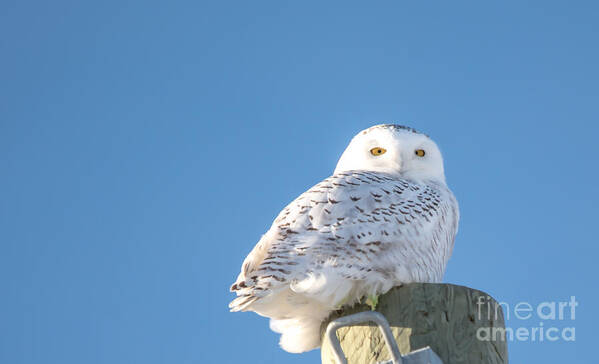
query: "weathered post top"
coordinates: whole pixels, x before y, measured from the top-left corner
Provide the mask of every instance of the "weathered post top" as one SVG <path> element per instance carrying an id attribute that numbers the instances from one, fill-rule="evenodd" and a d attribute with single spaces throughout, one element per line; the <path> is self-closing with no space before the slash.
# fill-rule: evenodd
<path id="1" fill-rule="evenodd" d="M 429 345 L 445 364 L 478 364 L 483 363 L 504 364 L 508 363 L 507 346 L 503 313 L 500 305 L 491 297 L 483 292 L 465 287 L 447 284 L 414 283 L 394 288 L 384 295 L 380 296 L 376 310 L 385 316 L 391 328 L 392 333 L 403 355 Z M 390 359 L 390 355 L 378 327 L 374 324 L 364 324 L 340 328 L 337 333 L 341 346 L 349 364 L 379 363 Z M 362 304 L 334 312 L 323 324 L 321 330 L 323 335 L 329 322 L 339 317 L 370 310 L 369 306 Z M 323 338 L 321 350 L 322 364 L 336 364 L 330 342 Z"/>

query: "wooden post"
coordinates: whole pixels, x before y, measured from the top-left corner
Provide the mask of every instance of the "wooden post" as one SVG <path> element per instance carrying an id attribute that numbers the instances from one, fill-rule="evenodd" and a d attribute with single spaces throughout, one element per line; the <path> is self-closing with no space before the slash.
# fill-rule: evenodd
<path id="1" fill-rule="evenodd" d="M 376 310 L 384 315 L 389 322 L 393 334 L 403 355 L 429 345 L 445 364 L 478 364 L 483 363 L 508 364 L 507 344 L 505 337 L 505 327 L 502 309 L 495 300 L 483 292 L 465 287 L 447 284 L 414 283 L 394 288 L 384 295 L 380 296 Z M 391 359 L 378 328 L 373 324 L 362 324 L 338 329 L 337 335 L 349 364 L 361 364 L 382 362 Z M 323 334 L 330 320 L 355 313 L 370 310 L 369 306 L 362 304 L 336 311 L 324 322 L 321 329 Z M 329 341 L 323 340 L 321 350 L 322 364 L 336 364 Z"/>

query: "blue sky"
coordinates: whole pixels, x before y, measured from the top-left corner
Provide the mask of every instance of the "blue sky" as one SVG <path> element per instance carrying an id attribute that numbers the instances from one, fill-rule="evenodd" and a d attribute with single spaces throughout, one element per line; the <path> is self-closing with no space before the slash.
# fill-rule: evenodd
<path id="1" fill-rule="evenodd" d="M 319 351 L 297 356 L 281 351 L 266 319 L 251 313 L 228 313 L 227 302 L 234 297 L 228 291 L 244 258 L 283 206 L 310 186 L 329 175 L 350 138 L 361 129 L 384 121 L 410 125 L 431 135 L 445 152 L 447 180 L 460 202 L 462 218 L 454 252 L 444 280 L 482 290 L 509 304 L 565 301 L 577 296 L 576 320 L 543 321 L 545 327 L 576 327 L 576 342 L 516 341 L 509 344 L 511 362 L 595 362 L 598 239 L 596 235 L 599 79 L 599 7 L 593 2 L 374 2 L 255 2 L 131 1 L 77 2 L 5 1 L 0 4 L 0 262 L 0 363 L 239 363 L 319 363 Z M 540 318 L 508 321 L 511 328 L 539 326 Z"/>

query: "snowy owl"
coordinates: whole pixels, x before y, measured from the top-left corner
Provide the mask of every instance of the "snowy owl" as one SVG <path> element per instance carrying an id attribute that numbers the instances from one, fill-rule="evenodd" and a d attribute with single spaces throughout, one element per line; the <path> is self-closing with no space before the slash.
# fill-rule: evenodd
<path id="1" fill-rule="evenodd" d="M 320 325 L 331 312 L 343 306 L 365 301 L 374 307 L 379 296 L 395 286 L 412 282 L 440 282 L 453 249 L 459 216 L 457 201 L 445 182 L 442 154 L 436 144 L 426 135 L 404 126 L 385 124 L 366 129 L 355 136 L 340 158 L 332 175 L 302 194 L 281 211 L 270 228 L 261 238 L 242 264 L 241 272 L 231 289 L 238 297 L 229 304 L 231 311 L 252 311 L 270 318 L 270 329 L 281 334 L 280 345 L 285 351 L 297 353 L 320 347 Z"/>

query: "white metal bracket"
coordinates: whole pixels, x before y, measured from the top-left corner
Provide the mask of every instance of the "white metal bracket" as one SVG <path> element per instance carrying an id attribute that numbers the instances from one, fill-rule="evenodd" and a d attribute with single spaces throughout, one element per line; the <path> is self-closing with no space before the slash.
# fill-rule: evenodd
<path id="1" fill-rule="evenodd" d="M 330 341 L 337 364 L 347 364 L 347 360 L 344 354 L 336 334 L 337 330 L 340 328 L 366 322 L 374 322 L 379 327 L 391 356 L 391 360 L 379 363 L 377 364 L 444 364 L 429 346 L 421 349 L 416 350 L 404 356 L 401 355 L 397 344 L 394 338 L 387 320 L 383 315 L 375 311 L 366 311 L 338 318 L 329 323 L 326 330 L 325 337 Z"/>

